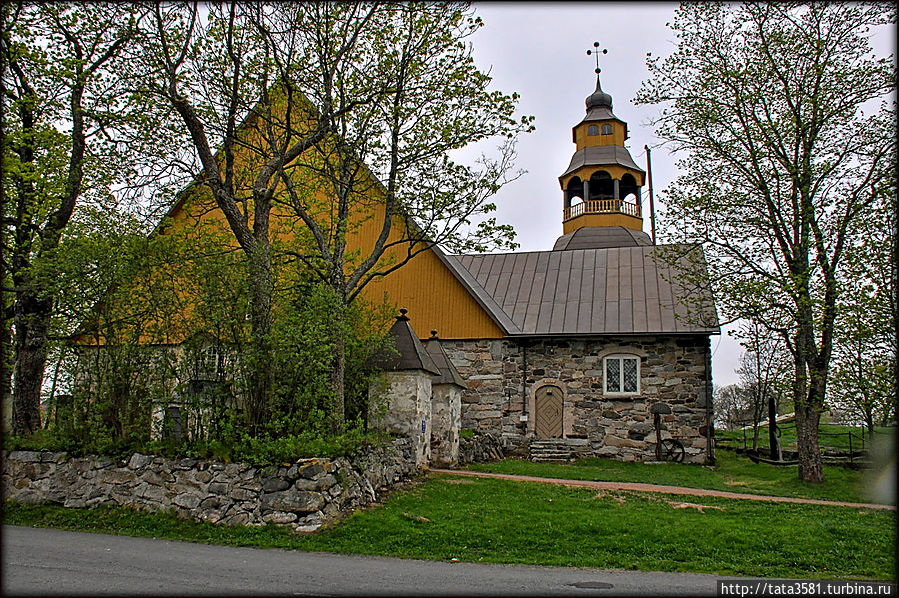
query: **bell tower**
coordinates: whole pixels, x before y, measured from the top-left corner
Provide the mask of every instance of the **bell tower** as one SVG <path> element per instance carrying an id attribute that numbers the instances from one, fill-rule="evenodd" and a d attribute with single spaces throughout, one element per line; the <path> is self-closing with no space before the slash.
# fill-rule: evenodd
<path id="1" fill-rule="evenodd" d="M 594 92 L 586 98 L 586 117 L 572 128 L 572 140 L 577 146 L 567 169 L 559 178 L 563 196 L 563 234 L 569 234 L 586 227 L 623 227 L 636 231 L 642 231 L 641 189 L 645 183 L 645 171 L 637 166 L 624 144 L 628 136 L 627 124 L 612 113 L 612 97 L 602 89 L 599 74 L 599 43 L 595 42 L 587 54 L 596 54 L 596 87 Z"/>

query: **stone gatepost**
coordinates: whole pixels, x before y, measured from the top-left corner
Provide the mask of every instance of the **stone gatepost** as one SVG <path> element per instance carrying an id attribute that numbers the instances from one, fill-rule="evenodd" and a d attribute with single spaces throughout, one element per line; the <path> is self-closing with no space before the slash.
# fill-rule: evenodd
<path id="1" fill-rule="evenodd" d="M 370 425 L 374 428 L 409 437 L 415 446 L 417 466 L 426 466 L 430 459 L 432 378 L 441 374 L 410 326 L 406 309 L 402 309 L 390 331 L 397 352 L 393 354 L 381 354 L 372 359 L 373 364 L 384 370 L 385 384 L 371 384 L 369 391 L 372 400 Z"/>
<path id="2" fill-rule="evenodd" d="M 451 362 L 442 347 L 436 330 L 431 330 L 431 336 L 424 344 L 425 348 L 435 364 L 440 371 L 440 375 L 432 379 L 433 396 L 431 406 L 432 419 L 431 436 L 431 461 L 437 466 L 452 466 L 458 462 L 461 421 L 461 395 L 466 386 L 463 379 Z"/>
<path id="3" fill-rule="evenodd" d="M 422 370 L 411 370 L 407 371 L 385 371 L 386 384 L 381 386 L 382 394 L 378 398 L 383 410 L 373 423 L 374 428 L 410 438 L 415 448 L 416 466 L 425 466 L 429 463 L 431 455 L 431 400 L 432 388 L 431 383 L 432 373 Z"/>

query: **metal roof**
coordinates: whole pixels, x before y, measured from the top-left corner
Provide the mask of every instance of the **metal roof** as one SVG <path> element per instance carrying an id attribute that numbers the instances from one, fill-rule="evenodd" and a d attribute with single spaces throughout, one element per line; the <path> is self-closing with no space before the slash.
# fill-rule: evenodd
<path id="1" fill-rule="evenodd" d="M 578 169 L 585 166 L 596 166 L 617 164 L 642 173 L 643 169 L 636 165 L 627 149 L 623 147 L 615 145 L 610 145 L 606 146 L 589 146 L 575 152 L 568 167 L 560 177 L 564 177 Z"/>
<path id="2" fill-rule="evenodd" d="M 580 228 L 557 239 L 552 250 L 598 249 L 635 246 L 646 246 L 653 245 L 650 237 L 644 232 L 621 226 L 603 227 L 591 226 Z"/>
<path id="3" fill-rule="evenodd" d="M 510 335 L 601 335 L 651 333 L 670 334 L 720 334 L 717 318 L 708 281 L 707 268 L 700 247 L 686 245 L 667 245 L 458 256 L 458 261 L 514 323 L 519 332 Z M 688 288 L 678 277 L 665 258 L 673 256 L 680 265 L 697 274 L 702 286 Z"/>

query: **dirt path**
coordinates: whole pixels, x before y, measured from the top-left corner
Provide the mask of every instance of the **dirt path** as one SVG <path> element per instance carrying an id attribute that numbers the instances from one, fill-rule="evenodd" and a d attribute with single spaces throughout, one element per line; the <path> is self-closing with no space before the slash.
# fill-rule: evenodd
<path id="1" fill-rule="evenodd" d="M 538 482 L 600 490 L 613 491 L 617 490 L 698 496 L 709 496 L 733 499 L 835 506 L 887 510 L 896 510 L 896 506 L 870 503 L 862 503 L 761 495 L 663 485 L 623 482 L 609 482 L 550 478 L 505 474 L 443 469 L 431 469 L 430 472 L 465 476 L 493 478 L 515 481 Z"/>

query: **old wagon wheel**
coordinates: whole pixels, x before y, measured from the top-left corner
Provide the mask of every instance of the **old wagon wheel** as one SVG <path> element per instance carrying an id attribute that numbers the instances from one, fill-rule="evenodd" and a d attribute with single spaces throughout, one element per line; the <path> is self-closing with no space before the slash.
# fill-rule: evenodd
<path id="1" fill-rule="evenodd" d="M 661 445 L 661 451 L 663 460 L 677 462 L 682 462 L 685 455 L 684 445 L 679 441 L 672 438 L 662 440 Z"/>

